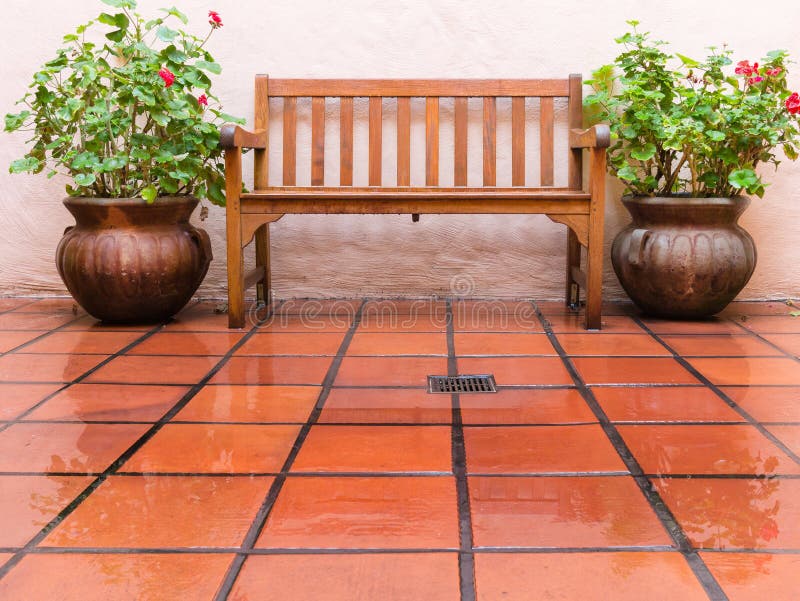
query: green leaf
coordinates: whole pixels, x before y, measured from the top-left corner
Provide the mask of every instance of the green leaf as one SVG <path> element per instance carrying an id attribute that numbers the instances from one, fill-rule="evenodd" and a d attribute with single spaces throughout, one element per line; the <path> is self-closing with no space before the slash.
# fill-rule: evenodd
<path id="1" fill-rule="evenodd" d="M 638 176 L 635 170 L 631 166 L 627 165 L 621 169 L 617 171 L 617 177 L 625 181 L 634 181 L 638 179 Z"/>
<path id="2" fill-rule="evenodd" d="M 195 65 L 198 68 L 203 69 L 210 72 L 214 74 L 220 74 L 222 70 L 220 65 L 218 63 L 201 60 L 198 60 Z"/>
<path id="3" fill-rule="evenodd" d="M 743 188 L 747 189 L 754 185 L 758 182 L 758 177 L 752 169 L 746 169 L 733 170 L 728 176 L 728 181 L 734 188 L 739 189 Z"/>
<path id="4" fill-rule="evenodd" d="M 119 29 L 114 31 L 107 33 L 105 37 L 110 40 L 114 42 L 120 42 L 125 38 L 126 31 L 122 29 Z"/>
<path id="5" fill-rule="evenodd" d="M 790 316 L 795 317 L 800 317 L 800 311 L 791 311 L 789 314 Z"/>
<path id="6" fill-rule="evenodd" d="M 160 9 L 161 11 L 166 13 L 169 15 L 177 17 L 183 24 L 188 24 L 188 18 L 181 12 L 175 7 L 172 7 L 168 9 Z"/>
<path id="7" fill-rule="evenodd" d="M 716 141 L 721 141 L 726 138 L 726 134 L 722 132 L 715 130 L 707 130 L 705 133 L 711 140 Z"/>
<path id="8" fill-rule="evenodd" d="M 686 66 L 690 68 L 695 68 L 700 66 L 699 62 L 686 56 L 676 52 L 675 54 L 682 62 Z"/>
<path id="9" fill-rule="evenodd" d="M 157 29 L 157 37 L 162 41 L 166 42 L 170 42 L 178 36 L 178 32 L 169 28 L 170 27 L 162 26 Z"/>
<path id="10" fill-rule="evenodd" d="M 643 161 L 646 161 L 650 159 L 655 155 L 656 151 L 656 147 L 654 143 L 649 143 L 639 148 L 632 149 L 630 155 L 635 159 Z"/>
<path id="11" fill-rule="evenodd" d="M 76 184 L 80 187 L 86 187 L 90 186 L 95 183 L 96 179 L 95 175 L 92 173 L 86 174 L 82 173 L 74 176 L 74 180 Z"/>
<path id="12" fill-rule="evenodd" d="M 110 14 L 106 13 L 101 13 L 98 18 L 99 22 L 108 25 L 112 26 L 116 26 L 116 20 L 114 16 Z"/>
<path id="13" fill-rule="evenodd" d="M 118 8 L 136 9 L 136 4 L 135 0 L 101 0 L 104 4 Z"/>
<path id="14" fill-rule="evenodd" d="M 783 145 L 784 154 L 791 160 L 796 160 L 798 157 L 798 153 L 796 149 L 792 145 L 788 144 Z"/>
<path id="15" fill-rule="evenodd" d="M 5 131 L 10 132 L 15 131 L 21 127 L 24 123 L 26 119 L 30 116 L 31 112 L 26 110 L 18 114 L 7 114 L 5 117 Z"/>
<path id="16" fill-rule="evenodd" d="M 141 191 L 141 196 L 148 204 L 152 204 L 155 200 L 157 196 L 157 190 L 154 185 L 150 185 L 145 188 Z"/>
<path id="17" fill-rule="evenodd" d="M 36 172 L 40 170 L 41 164 L 39 160 L 31 156 L 13 161 L 10 166 L 9 171 L 11 173 Z"/>

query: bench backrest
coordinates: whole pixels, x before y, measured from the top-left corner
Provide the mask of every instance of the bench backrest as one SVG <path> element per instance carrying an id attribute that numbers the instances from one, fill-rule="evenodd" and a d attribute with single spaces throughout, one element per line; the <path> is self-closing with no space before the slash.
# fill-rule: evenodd
<path id="1" fill-rule="evenodd" d="M 526 180 L 525 148 L 526 98 L 539 98 L 539 133 L 540 187 L 554 186 L 554 98 L 566 98 L 568 102 L 568 129 L 582 127 L 582 78 L 574 73 L 566 79 L 455 79 L 433 80 L 359 79 L 271 79 L 264 75 L 255 76 L 255 128 L 269 131 L 269 98 L 281 98 L 283 105 L 283 132 L 282 136 L 283 186 L 295 186 L 297 178 L 297 98 L 311 98 L 311 186 L 323 186 L 325 178 L 325 116 L 327 98 L 338 102 L 340 111 L 339 152 L 339 186 L 353 186 L 353 98 L 368 98 L 369 143 L 368 148 L 368 186 L 394 185 L 384 181 L 382 170 L 383 102 L 385 98 L 396 99 L 397 187 L 411 186 L 411 98 L 425 98 L 425 186 L 439 186 L 439 98 L 454 98 L 454 186 L 467 186 L 468 146 L 468 98 L 481 98 L 483 103 L 482 138 L 483 187 L 497 186 L 497 98 L 511 98 L 511 186 L 534 186 Z M 255 152 L 255 189 L 263 189 L 276 184 L 268 178 L 268 149 Z M 568 187 L 574 189 L 582 187 L 581 150 L 569 150 L 568 155 Z"/>

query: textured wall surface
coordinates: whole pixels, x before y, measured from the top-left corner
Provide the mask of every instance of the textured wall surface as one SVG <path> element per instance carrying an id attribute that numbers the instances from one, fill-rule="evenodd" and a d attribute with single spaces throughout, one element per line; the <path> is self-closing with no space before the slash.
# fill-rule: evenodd
<path id="1" fill-rule="evenodd" d="M 618 53 L 612 38 L 626 30 L 625 20 L 635 18 L 657 38 L 671 40 L 673 50 L 695 57 L 703 56 L 705 46 L 727 43 L 736 51 L 736 59 L 757 60 L 773 48 L 786 48 L 796 59 L 800 54 L 796 25 L 800 20 L 800 2 L 766 0 L 758 5 L 758 17 L 750 18 L 752 3 L 740 1 L 568 0 L 511 1 L 447 0 L 349 0 L 342 2 L 279 0 L 200 1 L 174 0 L 199 33 L 205 30 L 205 15 L 210 8 L 221 13 L 225 26 L 212 39 L 210 49 L 224 69 L 214 85 L 228 112 L 245 116 L 252 123 L 253 74 L 266 72 L 275 77 L 562 77 L 573 71 L 586 74 Z M 409 216 L 288 216 L 273 226 L 274 282 L 277 296 L 425 295 L 461 291 L 483 296 L 534 296 L 540 299 L 559 298 L 563 288 L 564 228 L 541 216 L 425 216 L 414 225 Z M 6 174 L 6 164 L 23 154 L 25 134 L 2 134 L 0 149 L 0 294 L 64 293 L 52 258 L 61 233 L 72 221 L 61 203 L 64 181 Z M 772 184 L 763 200 L 755 199 L 741 222 L 756 240 L 759 258 L 755 274 L 740 298 L 778 298 L 799 295 L 800 165 L 786 161 L 778 174 L 767 174 Z M 13 109 L 35 69 L 51 57 L 62 36 L 101 11 L 100 0 L 45 1 L 5 0 L 5 25 L 0 47 L 4 59 L 0 103 L 3 114 Z M 205 226 L 213 239 L 216 257 L 200 294 L 221 297 L 225 290 L 224 212 L 212 206 Z M 609 179 L 606 218 L 607 246 L 627 219 L 619 198 L 621 187 Z M 424 178 L 424 125 L 419 106 L 413 108 L 412 183 Z M 442 102 L 442 185 L 452 180 L 451 108 Z M 470 183 L 480 181 L 480 118 L 478 105 L 470 107 L 470 148 L 479 154 L 470 161 Z M 356 184 L 366 181 L 366 125 L 361 119 L 356 128 Z M 329 107 L 326 172 L 335 178 L 337 126 L 334 107 Z M 394 139 L 388 130 L 384 138 L 385 181 L 394 181 Z M 498 146 L 510 138 L 510 120 L 502 102 L 498 106 Z M 624 296 L 607 261 L 605 280 L 608 299 Z M 510 183 L 510 157 L 498 152 L 498 184 Z M 298 184 L 309 181 L 309 154 L 298 155 Z M 297 128 L 300 144 L 310 137 L 308 115 L 301 112 Z M 149 14 L 170 3 L 140 0 L 140 13 Z M 271 179 L 280 176 L 280 154 L 271 151 Z M 800 70 L 795 66 L 789 83 L 800 90 Z M 529 132 L 535 132 L 536 106 L 530 106 Z M 387 126 L 395 116 L 390 102 L 383 117 Z M 536 144 L 529 144 L 528 154 L 532 159 Z"/>

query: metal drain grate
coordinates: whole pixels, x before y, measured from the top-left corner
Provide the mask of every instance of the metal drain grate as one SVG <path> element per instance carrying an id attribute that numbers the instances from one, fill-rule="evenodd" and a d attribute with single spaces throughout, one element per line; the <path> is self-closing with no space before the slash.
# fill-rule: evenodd
<path id="1" fill-rule="evenodd" d="M 440 376 L 428 375 L 428 393 L 441 393 L 447 394 L 458 393 L 492 393 L 497 392 L 495 380 L 493 375 L 472 375 L 450 376 Z"/>

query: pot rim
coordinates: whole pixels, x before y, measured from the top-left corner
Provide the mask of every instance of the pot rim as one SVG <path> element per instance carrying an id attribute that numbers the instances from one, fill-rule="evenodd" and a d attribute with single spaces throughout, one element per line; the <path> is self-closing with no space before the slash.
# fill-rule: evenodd
<path id="1" fill-rule="evenodd" d="M 750 197 L 742 195 L 737 195 L 729 197 L 692 197 L 687 195 L 667 196 L 652 196 L 630 195 L 623 195 L 622 198 L 623 203 L 627 203 L 645 205 L 669 205 L 678 206 L 682 205 L 703 206 L 726 206 L 750 203 Z"/>
<path id="2" fill-rule="evenodd" d="M 180 195 L 178 196 L 165 196 L 159 197 L 152 203 L 148 203 L 142 198 L 123 198 L 89 197 L 84 196 L 72 197 L 67 197 L 63 199 L 63 204 L 69 206 L 107 206 L 112 207 L 116 206 L 149 207 L 159 207 L 180 205 L 199 201 L 194 195 Z"/>

